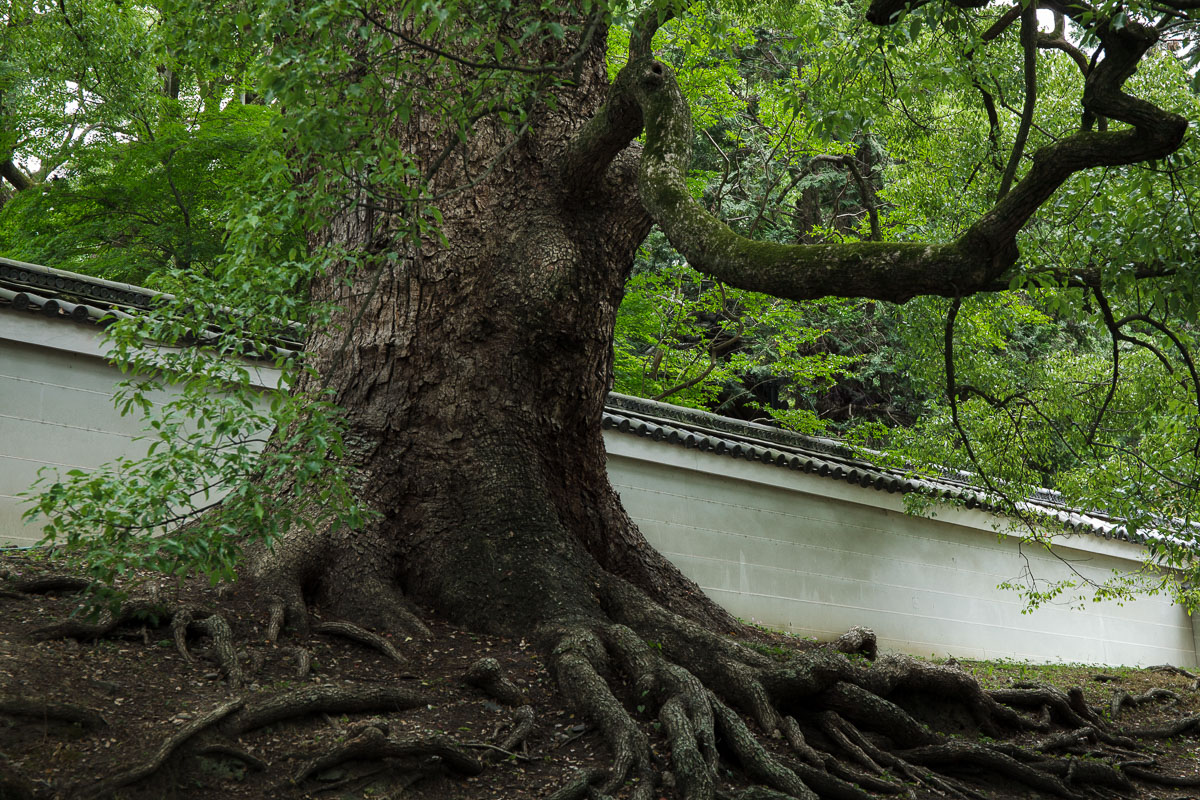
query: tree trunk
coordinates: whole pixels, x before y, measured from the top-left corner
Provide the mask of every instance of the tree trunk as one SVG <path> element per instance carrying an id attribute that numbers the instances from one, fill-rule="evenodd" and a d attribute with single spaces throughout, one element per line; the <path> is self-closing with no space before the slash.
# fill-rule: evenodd
<path id="1" fill-rule="evenodd" d="M 526 633 L 539 624 L 603 617 L 601 588 L 612 574 L 629 580 L 663 605 L 718 629 L 739 626 L 646 542 L 624 511 L 608 480 L 600 414 L 611 382 L 615 315 L 637 247 L 651 227 L 636 192 L 636 152 L 614 162 L 601 181 L 579 194 L 560 168 L 567 142 L 604 98 L 603 35 L 585 58 L 579 87 L 560 94 L 557 105 L 514 148 L 512 131 L 478 125 L 466 159 L 474 173 L 496 162 L 487 180 L 440 203 L 445 244 L 425 240 L 416 254 L 379 233 L 391 227 L 387 215 L 354 208 L 332 222 L 317 245 L 337 245 L 353 252 L 400 251 L 402 258 L 356 274 L 330 274 L 313 287 L 314 299 L 339 304 L 334 325 L 315 333 L 306 345 L 321 381 L 348 414 L 347 450 L 357 478 L 356 493 L 380 516 L 364 530 L 291 530 L 271 553 L 258 554 L 251 569 L 299 610 L 301 597 L 360 622 L 387 629 L 405 618 L 403 597 L 463 625 L 496 633 Z M 417 117 L 396 132 L 424 165 L 436 158 L 444 141 L 423 134 L 427 120 Z M 440 172 L 437 187 L 466 183 L 470 175 L 460 168 Z"/>

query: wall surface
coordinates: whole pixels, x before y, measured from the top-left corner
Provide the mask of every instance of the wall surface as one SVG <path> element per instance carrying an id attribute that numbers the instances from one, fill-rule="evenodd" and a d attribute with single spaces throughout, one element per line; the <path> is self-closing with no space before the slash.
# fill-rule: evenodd
<path id="1" fill-rule="evenodd" d="M 1018 595 L 997 585 L 1020 576 L 1027 557 L 1034 574 L 1045 578 L 1065 575 L 1064 563 L 1035 548 L 1020 552 L 1017 539 L 997 534 L 1000 520 L 988 513 L 944 508 L 935 520 L 905 514 L 900 496 L 799 472 L 699 451 L 618 432 L 608 432 L 609 474 L 625 505 L 650 541 L 714 598 L 738 617 L 801 635 L 830 640 L 856 624 L 874 628 L 882 648 L 915 654 L 1124 665 L 1172 664 L 1195 667 L 1197 644 L 1192 620 L 1166 598 L 1143 598 L 1122 606 L 1115 603 L 1088 604 L 1082 609 L 1052 605 L 1024 615 Z M 1138 546 L 1077 533 L 1060 552 L 1078 571 L 1099 578 L 1137 565 Z"/>
<path id="2" fill-rule="evenodd" d="M 26 505 L 17 495 L 28 490 L 43 467 L 53 470 L 92 469 L 119 456 L 135 458 L 144 455 L 149 442 L 136 440 L 143 434 L 142 421 L 137 415 L 122 417 L 113 406 L 112 396 L 122 375 L 103 358 L 103 343 L 95 324 L 47 319 L 27 313 L 0 311 L 0 544 L 32 545 L 40 538 L 39 527 L 22 523 L 21 517 Z M 260 382 L 272 379 L 264 370 Z M 168 396 L 162 393 L 157 399 L 164 402 Z"/>
<path id="3" fill-rule="evenodd" d="M 1183 611 L 1163 598 L 1146 598 L 1124 605 L 1091 603 L 1082 610 L 1050 606 L 1025 615 L 1017 596 L 996 586 L 1020 575 L 1026 558 L 1037 576 L 1063 575 L 1064 564 L 1037 550 L 1020 553 L 1016 539 L 997 534 L 998 519 L 981 511 L 942 509 L 935 520 L 904 514 L 901 496 L 785 468 L 718 455 L 614 430 L 607 430 L 610 475 L 630 513 L 651 541 L 709 594 L 739 617 L 806 636 L 833 638 L 856 624 L 874 628 L 882 648 L 917 654 L 1107 664 L 1197 666 L 1197 629 Z M 0 311 L 0 544 L 32 545 L 40 536 L 36 527 L 22 524 L 19 494 L 30 487 L 40 467 L 91 469 L 120 455 L 135 457 L 145 453 L 140 420 L 117 415 L 110 398 L 120 374 L 104 361 L 96 326 Z M 1138 546 L 1079 533 L 1061 551 L 1077 570 L 1100 577 L 1137 565 Z"/>

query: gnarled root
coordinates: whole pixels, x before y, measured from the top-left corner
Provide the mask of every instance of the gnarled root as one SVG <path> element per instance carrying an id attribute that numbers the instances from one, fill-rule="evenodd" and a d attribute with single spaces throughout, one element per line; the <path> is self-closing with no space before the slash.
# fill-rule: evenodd
<path id="1" fill-rule="evenodd" d="M 206 634 L 212 639 L 214 651 L 217 661 L 226 676 L 231 688 L 236 689 L 242 686 L 244 679 L 237 651 L 233 643 L 233 633 L 228 623 L 220 614 L 213 614 L 203 619 L 192 621 L 189 626 L 195 628 Z"/>
<path id="2" fill-rule="evenodd" d="M 499 745 L 487 746 L 491 751 L 488 757 L 490 761 L 497 762 L 510 757 L 516 757 L 516 749 L 523 746 L 527 739 L 534 729 L 535 715 L 533 707 L 525 704 L 516 710 L 511 721 L 511 729 Z"/>
<path id="3" fill-rule="evenodd" d="M 107 609 L 102 610 L 95 622 L 73 618 L 36 630 L 33 635 L 42 639 L 71 638 L 82 641 L 94 641 L 108 636 L 122 626 L 136 623 L 140 625 L 147 620 L 158 622 L 170 618 L 169 612 L 159 603 L 148 599 L 134 599 L 128 601 L 115 613 Z"/>
<path id="4" fill-rule="evenodd" d="M 1157 729 L 1117 732 L 1085 702 L 1081 691 L 1032 685 L 987 693 L 969 674 L 953 666 L 930 664 L 899 656 L 874 657 L 873 636 L 858 630 L 830 646 L 781 654 L 777 648 L 762 652 L 709 632 L 665 610 L 615 579 L 603 600 L 608 619 L 569 622 L 541 631 L 555 640 L 551 664 L 565 697 L 599 728 L 613 755 L 608 773 L 584 772 L 553 796 L 560 799 L 628 791 L 631 797 L 650 797 L 659 782 L 672 786 L 682 800 L 710 800 L 723 797 L 864 800 L 874 794 L 911 794 L 912 788 L 898 781 L 917 783 L 937 794 L 962 800 L 984 797 L 969 781 L 1003 779 L 1036 793 L 1067 798 L 1133 790 L 1131 778 L 1153 782 L 1166 777 L 1130 760 L 1137 747 L 1131 736 L 1171 736 L 1200 730 L 1200 714 Z M 974 742 L 942 732 L 940 726 L 957 731 L 967 727 L 994 739 L 1025 731 L 1050 731 L 1051 723 L 1066 728 L 1029 747 L 998 741 Z M 655 755 L 637 719 L 644 716 L 658 720 L 670 763 Z M 736 793 L 721 784 L 731 768 L 757 787 Z M 1046 720 L 1028 716 L 1012 706 L 1049 711 Z M 1091 758 L 1057 757 L 1055 751 L 1087 755 Z"/>
<path id="5" fill-rule="evenodd" d="M 143 763 L 103 780 L 96 784 L 84 788 L 77 793 L 80 798 L 97 798 L 106 797 L 120 788 L 144 779 L 158 770 L 179 747 L 199 733 L 213 726 L 242 707 L 243 701 L 239 699 L 224 703 L 207 713 L 185 725 L 158 748 L 150 759 Z"/>
<path id="6" fill-rule="evenodd" d="M 406 666 L 409 662 L 388 639 L 351 623 L 329 621 L 320 623 L 312 627 L 314 633 L 343 637 L 375 649 L 402 666 Z"/>
<path id="7" fill-rule="evenodd" d="M 365 686 L 322 686 L 308 687 L 259 699 L 232 716 L 223 727 L 228 733 L 239 734 L 288 719 L 319 713 L 354 713 L 411 709 L 427 704 L 430 700 L 425 695 L 407 688 L 369 685 Z"/>
<path id="8" fill-rule="evenodd" d="M 426 772 L 435 767 L 444 767 L 461 775 L 476 775 L 483 771 L 484 765 L 447 737 L 441 736 L 399 740 L 389 738 L 385 726 L 367 726 L 355 737 L 326 754 L 312 761 L 299 771 L 294 780 L 299 783 L 312 776 L 348 761 L 393 760 L 401 762 L 394 767 L 406 771 L 416 769 Z"/>
<path id="9" fill-rule="evenodd" d="M 468 669 L 464 677 L 465 682 L 479 689 L 492 698 L 503 704 L 513 706 L 520 706 L 525 705 L 527 701 L 524 695 L 516 685 L 504 675 L 500 664 L 495 658 L 485 657 L 473 663 Z"/>
<path id="10" fill-rule="evenodd" d="M 1117 689 L 1114 693 L 1110 705 L 1110 715 L 1114 720 L 1126 706 L 1135 707 L 1153 701 L 1176 703 L 1180 701 L 1180 696 L 1175 692 L 1162 688 L 1155 688 L 1139 695 L 1133 695 L 1124 689 Z"/>

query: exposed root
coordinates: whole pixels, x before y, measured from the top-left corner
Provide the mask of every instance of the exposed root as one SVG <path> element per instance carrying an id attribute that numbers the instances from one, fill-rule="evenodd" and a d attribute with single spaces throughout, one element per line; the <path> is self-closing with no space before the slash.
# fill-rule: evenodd
<path id="1" fill-rule="evenodd" d="M 1193 714 L 1178 720 L 1168 725 L 1146 728 L 1127 729 L 1121 732 L 1126 736 L 1149 739 L 1157 739 L 1168 738 L 1189 733 L 1200 733 L 1200 714 Z"/>
<path id="2" fill-rule="evenodd" d="M 402 710 L 414 708 L 427 704 L 430 698 L 418 692 L 402 687 L 362 686 L 337 686 L 328 685 L 304 688 L 263 698 L 252 703 L 229 719 L 223 727 L 232 734 L 239 734 L 288 719 L 320 713 L 347 713 Z"/>
<path id="3" fill-rule="evenodd" d="M 511 753 L 524 744 L 529 735 L 534 730 L 535 714 L 533 706 L 525 705 L 517 709 L 513 716 L 512 729 L 498 746 L 498 750 L 502 752 Z"/>
<path id="4" fill-rule="evenodd" d="M 267 643 L 275 643 L 278 639 L 286 619 L 286 605 L 283 598 L 276 595 L 272 595 L 268 598 L 269 606 L 269 616 L 266 634 Z"/>
<path id="5" fill-rule="evenodd" d="M 524 695 L 517 686 L 504 675 L 500 664 L 495 658 L 485 657 L 473 663 L 466 672 L 464 679 L 468 684 L 478 688 L 490 697 L 505 705 L 518 706 L 524 705 L 527 701 Z"/>
<path id="6" fill-rule="evenodd" d="M 103 610 L 95 623 L 73 618 L 34 631 L 33 636 L 43 639 L 70 638 L 82 641 L 93 641 L 106 637 L 121 626 L 133 623 L 140 624 L 147 620 L 157 623 L 170 616 L 159 603 L 143 599 L 127 601 L 116 614 L 107 609 Z"/>
<path id="7" fill-rule="evenodd" d="M 344 619 L 352 619 L 362 626 L 379 630 L 391 631 L 426 640 L 431 636 L 430 630 L 411 608 L 393 581 L 376 578 L 362 578 L 354 584 L 351 591 L 343 591 L 330 606 L 330 610 L 337 616 Z"/>
<path id="8" fill-rule="evenodd" d="M 833 644 L 835 650 L 850 655 L 860 655 L 872 661 L 877 657 L 877 636 L 871 629 L 859 626 L 855 626 L 842 635 Z"/>
<path id="9" fill-rule="evenodd" d="M 552 664 L 564 696 L 600 729 L 613 753 L 613 767 L 603 779 L 585 772 L 554 796 L 594 798 L 622 787 L 633 796 L 649 796 L 655 771 L 682 800 L 708 800 L 720 797 L 778 797 L 865 800 L 871 795 L 915 795 L 909 780 L 929 793 L 961 800 L 978 800 L 985 796 L 971 782 L 1001 779 L 1020 784 L 1033 793 L 1069 798 L 1130 793 L 1134 774 L 1121 769 L 1138 748 L 1130 735 L 1175 736 L 1200 730 L 1200 714 L 1157 729 L 1118 732 L 1087 703 L 1080 688 L 1065 691 L 1032 683 L 987 693 L 972 676 L 954 665 L 934 665 L 895 655 L 869 662 L 870 633 L 856 630 L 831 646 L 780 653 L 777 649 L 758 651 L 700 629 L 617 585 L 603 604 L 614 623 L 570 624 L 558 629 Z M 653 758 L 633 726 L 633 710 L 658 720 L 668 748 L 669 766 Z M 1014 731 L 1046 731 L 1032 747 L 998 741 L 980 744 L 941 732 L 942 726 L 957 733 L 971 730 L 999 739 Z M 731 767 L 759 786 L 734 795 L 720 784 Z M 771 738 L 784 740 L 793 759 L 768 743 Z M 1019 709 L 1045 712 L 1041 720 Z M 1143 700 L 1170 698 L 1157 691 Z M 1052 722 L 1065 728 L 1049 736 Z"/>
<path id="10" fill-rule="evenodd" d="M 454 772 L 464 775 L 476 775 L 483 771 L 484 765 L 447 737 L 437 736 L 420 739 L 393 740 L 389 738 L 383 728 L 371 726 L 364 729 L 359 735 L 325 755 L 313 760 L 296 774 L 295 781 L 299 784 L 314 775 L 351 760 L 358 761 L 394 759 L 408 761 L 407 769 L 417 768 L 425 770 L 432 766 L 444 766 Z"/>
<path id="11" fill-rule="evenodd" d="M 692 800 L 707 800 L 713 796 L 714 782 L 712 771 L 696 745 L 697 737 L 681 696 L 672 696 L 660 709 L 659 718 L 671 743 L 671 758 L 672 774 L 683 796 Z"/>
<path id="12" fill-rule="evenodd" d="M 1137 764 L 1127 764 L 1123 766 L 1124 773 L 1131 777 L 1163 786 L 1181 788 L 1200 787 L 1200 777 L 1193 777 L 1171 776 L 1162 774 Z"/>
<path id="13" fill-rule="evenodd" d="M 752 786 L 737 792 L 719 791 L 715 795 L 718 800 L 792 800 L 792 796 L 766 787 L 758 786 Z"/>
<path id="14" fill-rule="evenodd" d="M 807 742 L 800 727 L 793 716 L 783 716 L 781 723 L 781 729 L 793 752 L 811 766 L 820 767 L 826 762 L 820 753 Z"/>
<path id="15" fill-rule="evenodd" d="M 589 794 L 599 782 L 606 777 L 607 771 L 600 769 L 581 770 L 571 781 L 547 797 L 546 800 L 579 800 Z"/>
<path id="16" fill-rule="evenodd" d="M 52 720 L 79 725 L 85 729 L 92 730 L 108 726 L 107 720 L 99 713 L 79 706 L 43 701 L 8 698 L 0 700 L 0 714 L 42 720 Z"/>
<path id="17" fill-rule="evenodd" d="M 1151 701 L 1159 701 L 1172 703 L 1178 703 L 1181 698 L 1177 693 L 1163 688 L 1155 688 L 1139 695 L 1133 695 L 1122 689 L 1115 690 L 1110 705 L 1110 715 L 1114 720 L 1125 706 L 1135 707 Z"/>
<path id="18" fill-rule="evenodd" d="M 212 640 L 217 662 L 225 674 L 231 688 L 238 689 L 244 684 L 244 678 L 238 655 L 233 643 L 233 637 L 231 629 L 227 621 L 220 614 L 213 614 L 203 619 L 193 621 L 190 625 L 209 636 Z"/>
<path id="19" fill-rule="evenodd" d="M 296 670 L 295 674 L 297 679 L 303 680 L 308 677 L 311 670 L 311 655 L 307 649 L 299 646 L 293 646 L 284 649 L 282 652 L 295 658 L 296 662 Z"/>
<path id="20" fill-rule="evenodd" d="M 885 771 L 857 742 L 853 741 L 847 733 L 848 724 L 834 711 L 827 711 L 818 716 L 823 731 L 828 736 L 852 757 L 860 766 L 865 767 L 868 771 L 877 775 L 881 774 Z"/>
<path id="21" fill-rule="evenodd" d="M 993 690 L 989 693 L 993 699 L 1006 705 L 1018 707 L 1039 709 L 1044 707 L 1049 708 L 1053 721 L 1070 728 L 1082 728 L 1092 726 L 1093 720 L 1086 719 L 1074 708 L 1068 695 L 1055 687 L 1038 684 L 1022 684 L 1015 688 Z M 1095 720 L 1099 731 L 1103 721 Z"/>
<path id="22" fill-rule="evenodd" d="M 803 800 L 818 800 L 818 795 L 802 781 L 795 772 L 782 764 L 769 753 L 752 733 L 739 716 L 722 703 L 713 698 L 713 708 L 720 732 L 725 742 L 733 751 L 737 759 L 750 777 L 784 793 L 789 796 Z"/>
<path id="23" fill-rule="evenodd" d="M 1002 775 L 1037 790 L 1054 794 L 1061 797 L 1073 798 L 1075 794 L 1058 778 L 1040 771 L 1005 754 L 977 744 L 960 741 L 950 741 L 905 751 L 900 754 L 907 762 L 927 766 L 939 766 L 954 765 L 983 767 L 996 774 Z"/>
<path id="24" fill-rule="evenodd" d="M 938 736 L 897 705 L 882 697 L 860 686 L 844 681 L 838 681 L 823 694 L 822 699 L 827 707 L 839 712 L 842 716 L 881 732 L 897 744 L 923 744 L 938 741 Z"/>
<path id="25" fill-rule="evenodd" d="M 216 724 L 242 707 L 243 701 L 239 699 L 224 703 L 206 714 L 188 723 L 162 744 L 148 761 L 83 789 L 78 792 L 80 798 L 96 798 L 108 796 L 118 789 L 144 779 L 156 772 L 179 747 L 197 734 Z"/>
<path id="26" fill-rule="evenodd" d="M 613 765 L 608 778 L 600 790 L 608 793 L 632 778 L 639 782 L 632 795 L 636 799 L 650 797 L 654 787 L 654 773 L 651 767 L 649 742 L 641 729 L 614 695 L 599 671 L 606 667 L 607 655 L 600 638 L 587 629 L 573 629 L 561 638 L 552 655 L 552 663 L 559 685 L 567 699 L 598 725 L 613 754 Z"/>
<path id="27" fill-rule="evenodd" d="M 390 641 L 384 637 L 348 622 L 326 621 L 312 627 L 313 632 L 320 634 L 343 637 L 375 649 L 402 666 L 408 666 L 408 659 L 400 653 Z"/>
<path id="28" fill-rule="evenodd" d="M 188 626 L 194 621 L 194 609 L 187 606 L 176 611 L 171 620 L 171 629 L 174 645 L 177 652 L 187 663 L 194 663 L 195 659 L 187 648 L 187 634 Z"/>

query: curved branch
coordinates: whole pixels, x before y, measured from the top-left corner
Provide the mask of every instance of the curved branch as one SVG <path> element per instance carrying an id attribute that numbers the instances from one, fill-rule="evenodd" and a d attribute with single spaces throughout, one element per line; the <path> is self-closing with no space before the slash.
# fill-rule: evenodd
<path id="1" fill-rule="evenodd" d="M 1038 38 L 1037 3 L 1032 1 L 1021 13 L 1020 39 L 1024 56 L 1024 74 L 1025 94 L 1021 118 L 1008 163 L 1003 174 L 997 198 L 1003 198 L 1010 189 L 1023 154 L 1033 120 L 1037 97 L 1037 42 Z"/>
<path id="2" fill-rule="evenodd" d="M 892 243 L 860 243 L 836 245 L 788 245 L 752 241 L 736 234 L 692 197 L 685 179 L 691 156 L 692 128 L 690 111 L 668 66 L 647 57 L 626 66 L 623 84 L 629 87 L 642 111 L 647 135 L 639 171 L 639 191 L 644 207 L 676 249 L 687 258 L 692 267 L 731 286 L 798 300 L 840 296 L 903 302 L 917 295 L 961 296 L 991 289 L 1019 258 L 1015 236 L 1035 212 L 1075 172 L 1095 167 L 1124 165 L 1164 157 L 1179 148 L 1188 123 L 1185 118 L 1122 92 L 1122 87 L 1159 35 L 1156 30 L 1127 19 L 1119 30 L 1103 19 L 1084 19 L 1083 6 L 1072 6 L 1065 12 L 1097 35 L 1106 54 L 1087 79 L 1082 101 L 1086 112 L 1128 123 L 1132 128 L 1116 132 L 1082 131 L 1039 149 L 1032 157 L 1032 166 L 1020 181 L 956 241 L 942 244 Z M 890 21 L 898 0 L 875 0 L 867 16 L 873 21 Z"/>
<path id="3" fill-rule="evenodd" d="M 562 158 L 561 171 L 564 183 L 569 192 L 578 195 L 588 190 L 598 182 L 616 156 L 627 147 L 643 130 L 642 112 L 628 86 L 634 75 L 629 66 L 652 55 L 651 43 L 657 30 L 674 16 L 671 9 L 656 10 L 653 5 L 644 11 L 635 23 L 630 42 L 628 63 L 618 74 L 612 85 L 606 102 L 569 142 Z"/>

